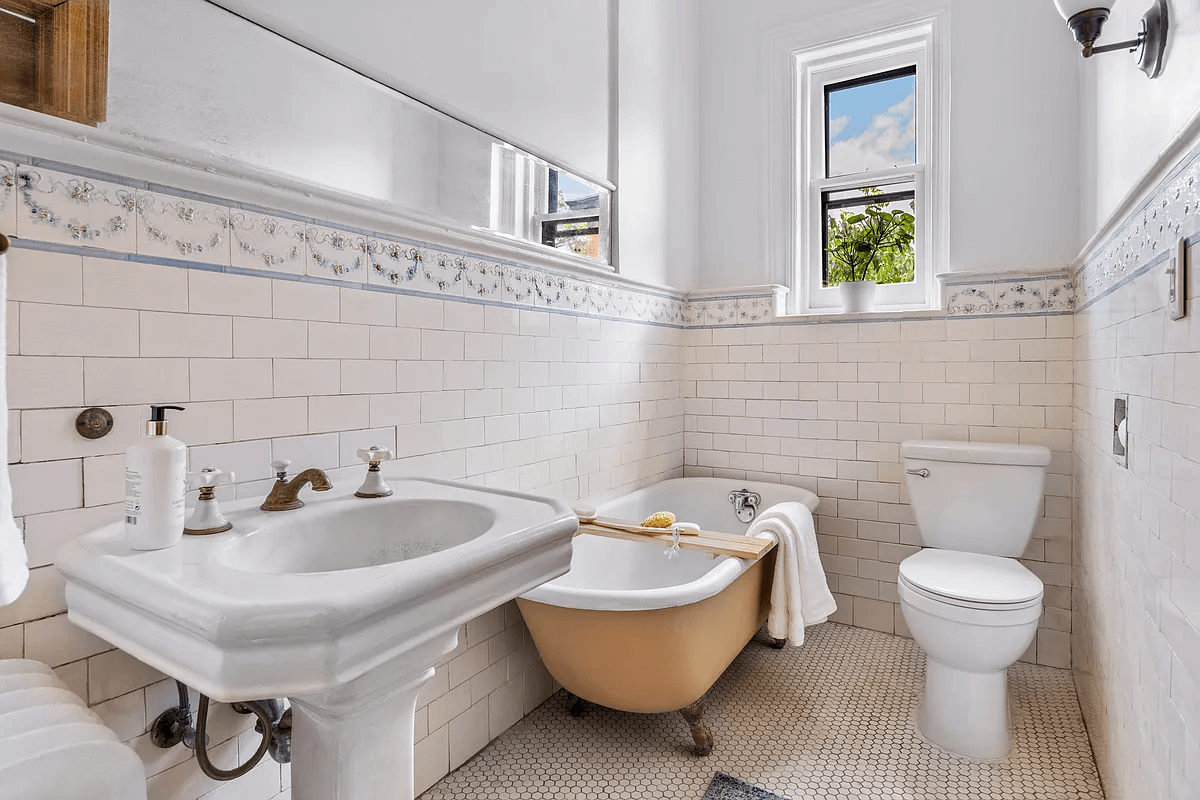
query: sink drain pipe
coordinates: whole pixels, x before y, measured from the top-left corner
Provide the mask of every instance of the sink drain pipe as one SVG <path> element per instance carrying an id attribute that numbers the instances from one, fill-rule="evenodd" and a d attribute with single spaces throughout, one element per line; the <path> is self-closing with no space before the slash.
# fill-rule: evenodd
<path id="1" fill-rule="evenodd" d="M 200 693 L 196 720 L 193 726 L 188 689 L 186 685 L 176 680 L 180 704 L 160 714 L 151 727 L 151 741 L 159 747 L 169 748 L 181 743 L 195 750 L 197 762 L 202 772 L 212 780 L 227 781 L 241 777 L 257 766 L 268 752 L 278 763 L 288 763 L 290 759 L 291 709 L 282 712 L 282 704 L 277 700 L 243 701 L 233 704 L 234 710 L 244 714 L 254 714 L 258 719 L 255 729 L 262 734 L 261 743 L 252 757 L 234 769 L 225 770 L 217 767 L 211 762 L 208 752 L 207 720 L 210 702 L 210 698 Z"/>

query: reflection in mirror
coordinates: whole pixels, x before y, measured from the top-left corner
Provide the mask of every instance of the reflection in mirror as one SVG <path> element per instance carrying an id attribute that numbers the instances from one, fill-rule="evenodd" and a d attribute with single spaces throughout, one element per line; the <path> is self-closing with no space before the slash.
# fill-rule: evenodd
<path id="1" fill-rule="evenodd" d="M 135 138 L 176 145 L 224 160 L 359 197 L 375 207 L 443 227 L 490 232 L 607 264 L 609 259 L 610 190 L 598 180 L 589 180 L 443 113 L 210 2 L 163 3 L 158 0 L 127 0 L 115 5 L 111 31 L 108 127 Z"/>

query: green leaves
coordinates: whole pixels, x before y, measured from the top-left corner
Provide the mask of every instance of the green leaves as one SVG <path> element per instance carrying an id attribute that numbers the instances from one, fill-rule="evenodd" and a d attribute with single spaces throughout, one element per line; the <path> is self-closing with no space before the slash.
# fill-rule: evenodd
<path id="1" fill-rule="evenodd" d="M 915 256 L 913 246 L 915 235 L 915 215 L 899 209 L 888 209 L 886 203 L 876 203 L 864 207 L 861 213 L 842 212 L 839 217 L 828 221 L 828 254 L 827 285 L 833 285 L 845 281 L 870 280 L 883 284 L 913 281 L 915 274 Z M 882 190 L 876 187 L 864 187 L 859 191 L 868 196 L 883 194 Z"/>

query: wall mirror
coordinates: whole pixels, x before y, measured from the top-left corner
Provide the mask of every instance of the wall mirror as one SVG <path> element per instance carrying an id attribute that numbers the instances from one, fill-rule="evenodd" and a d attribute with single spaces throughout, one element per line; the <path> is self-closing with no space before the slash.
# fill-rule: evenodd
<path id="1" fill-rule="evenodd" d="M 353 195 L 387 210 L 440 226 L 491 233 L 572 254 L 600 267 L 609 265 L 611 184 L 564 167 L 545 154 L 531 152 L 420 102 L 322 52 L 310 42 L 301 43 L 229 9 L 237 4 L 206 1 L 124 0 L 112 10 L 107 128 L 133 138 L 171 145 Z"/>

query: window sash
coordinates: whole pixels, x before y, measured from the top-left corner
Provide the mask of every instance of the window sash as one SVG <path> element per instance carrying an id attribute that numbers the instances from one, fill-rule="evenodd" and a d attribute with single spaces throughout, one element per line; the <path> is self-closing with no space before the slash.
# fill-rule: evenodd
<path id="1" fill-rule="evenodd" d="M 822 240 L 822 272 L 821 284 L 822 288 L 828 288 L 830 266 L 829 241 L 830 217 L 832 212 L 857 208 L 864 209 L 868 206 L 882 204 L 886 206 L 898 202 L 911 201 L 915 217 L 916 209 L 915 183 L 913 189 L 889 192 L 885 189 L 881 195 L 863 195 L 835 200 L 828 199 L 828 195 L 836 193 L 828 190 L 820 193 L 821 212 L 820 213 Z M 871 188 L 881 188 L 873 185 Z"/>
<path id="2" fill-rule="evenodd" d="M 881 72 L 876 72 L 837 82 L 829 81 L 822 85 L 823 107 L 821 120 L 824 136 L 823 166 L 820 174 L 826 178 L 830 178 L 830 137 L 829 128 L 830 114 L 829 110 L 830 96 L 833 92 L 855 88 L 911 75 L 916 78 L 915 83 L 919 89 L 918 67 L 916 63 Z M 918 124 L 916 146 L 920 146 L 922 132 Z M 919 150 L 915 163 L 921 163 Z M 847 173 L 838 177 L 844 177 L 859 173 Z"/>
<path id="3" fill-rule="evenodd" d="M 925 169 L 921 166 L 890 170 L 886 180 L 881 173 L 862 173 L 833 180 L 811 181 L 806 205 L 815 212 L 806 216 L 804 238 L 808 243 L 804 257 L 805 268 L 801 276 L 807 307 L 801 310 L 813 313 L 835 311 L 841 307 L 841 296 L 837 286 L 825 286 L 825 227 L 823 195 L 830 191 L 878 187 L 886 192 L 889 185 L 911 182 L 913 187 L 915 225 L 914 248 L 914 280 L 906 283 L 882 284 L 877 287 L 875 306 L 877 310 L 886 311 L 902 310 L 925 306 L 933 277 L 925 260 L 930 223 L 925 188 Z"/>

